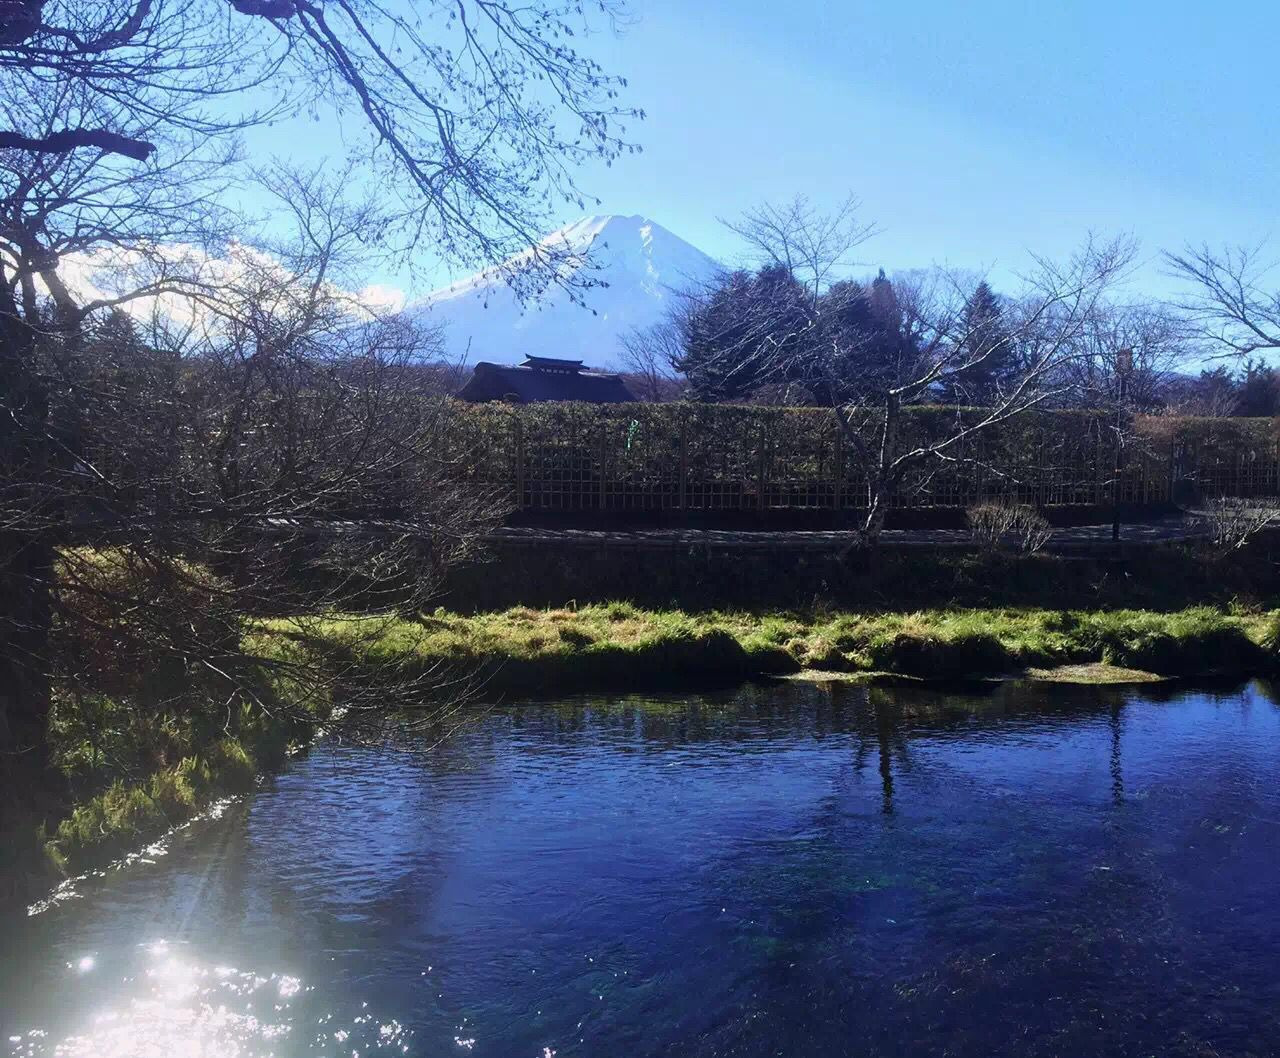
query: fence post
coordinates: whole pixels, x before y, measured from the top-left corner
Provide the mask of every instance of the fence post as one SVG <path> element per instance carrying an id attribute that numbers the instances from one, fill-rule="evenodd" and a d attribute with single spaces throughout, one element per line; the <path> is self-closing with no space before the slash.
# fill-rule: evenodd
<path id="1" fill-rule="evenodd" d="M 601 422 L 598 447 L 598 465 L 599 473 L 598 496 L 598 509 L 603 512 L 606 508 L 607 484 L 608 420 Z"/>
<path id="2" fill-rule="evenodd" d="M 844 469 L 844 452 L 842 428 L 838 416 L 838 412 L 833 412 L 835 424 L 834 477 L 833 502 L 833 509 L 837 512 L 841 510 L 843 497 Z"/>
<path id="3" fill-rule="evenodd" d="M 516 493 L 516 507 L 518 511 L 525 509 L 525 451 L 522 419 L 519 412 L 515 412 L 515 431 Z"/>
<path id="4" fill-rule="evenodd" d="M 766 423 L 762 416 L 759 432 L 758 475 L 758 491 L 757 504 L 758 510 L 763 511 L 765 507 L 766 468 Z"/>
<path id="5" fill-rule="evenodd" d="M 1103 490 L 1102 486 L 1103 476 L 1102 464 L 1103 432 L 1101 421 L 1095 418 L 1095 424 L 1097 431 L 1097 438 L 1094 457 L 1094 503 L 1101 506 L 1103 500 Z"/>
<path id="6" fill-rule="evenodd" d="M 680 411 L 679 434 L 679 454 L 678 507 L 683 513 L 687 508 L 688 459 L 687 446 L 687 411 L 682 407 Z"/>

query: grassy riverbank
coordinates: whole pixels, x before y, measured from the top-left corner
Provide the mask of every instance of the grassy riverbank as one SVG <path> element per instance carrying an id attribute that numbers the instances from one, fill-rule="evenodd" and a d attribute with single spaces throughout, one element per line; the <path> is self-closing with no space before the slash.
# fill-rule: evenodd
<path id="1" fill-rule="evenodd" d="M 236 717 L 220 729 L 213 715 L 166 715 L 143 731 L 135 710 L 125 703 L 102 699 L 57 702 L 53 722 L 54 762 L 65 775 L 74 807 L 54 826 L 37 832 L 38 853 L 43 867 L 59 875 L 71 874 L 116 858 L 203 811 L 219 799 L 250 790 L 259 775 L 281 768 L 290 749 L 307 743 L 313 731 L 310 724 L 253 706 L 241 706 Z"/>
<path id="2" fill-rule="evenodd" d="M 249 789 L 259 775 L 280 767 L 291 747 L 308 742 L 325 703 L 299 694 L 281 665 L 288 652 L 277 648 L 274 659 L 257 659 L 243 650 L 248 621 L 230 605 L 224 583 L 203 565 L 172 563 L 143 571 L 119 551 L 86 549 L 66 552 L 58 570 L 61 585 L 50 650 L 60 660 L 50 684 L 46 766 L 37 783 L 4 791 L 6 864 L 0 870 L 0 904 L 23 898 L 52 878 L 100 865 L 138 847 L 225 796 Z M 132 610 L 103 601 L 146 597 L 149 606 Z"/>
<path id="3" fill-rule="evenodd" d="M 1280 646 L 1280 611 L 1202 607 L 1166 612 L 1143 610 L 943 609 L 893 614 L 833 612 L 756 613 L 647 610 L 617 602 L 574 609 L 512 609 L 490 614 L 461 615 L 440 611 L 413 619 L 333 616 L 300 622 L 267 620 L 250 623 L 245 643 L 263 659 L 305 656 L 361 680 L 446 682 L 450 693 L 511 700 L 530 695 L 721 684 L 812 669 L 866 675 L 888 674 L 934 679 L 1010 676 L 1066 666 L 1104 665 L 1165 676 L 1190 676 L 1216 673 L 1263 674 L 1274 670 Z M 222 797 L 250 789 L 257 775 L 281 767 L 291 746 L 305 744 L 315 726 L 293 710 L 272 709 L 264 702 L 242 704 L 229 715 L 218 702 L 197 707 L 191 698 L 157 714 L 103 696 L 59 699 L 51 727 L 56 763 L 65 775 L 72 800 L 34 835 L 28 867 L 54 877 L 103 863 L 148 841 Z"/>
<path id="4" fill-rule="evenodd" d="M 1272 669 L 1280 632 L 1280 613 L 1199 607 L 1172 612 L 1125 610 L 1103 612 L 1030 609 L 935 610 L 900 614 L 811 613 L 767 614 L 641 610 L 623 602 L 570 610 L 517 608 L 493 614 L 463 616 L 440 612 L 418 619 L 387 622 L 372 636 L 362 620 L 334 617 L 311 626 L 312 647 L 347 652 L 368 669 L 474 671 L 489 694 L 539 693 L 610 688 L 678 686 L 701 681 L 719 682 L 814 669 L 843 672 L 888 673 L 938 679 L 1015 675 L 1033 669 L 1101 663 L 1168 676 L 1188 676 L 1223 672 L 1260 673 Z"/>

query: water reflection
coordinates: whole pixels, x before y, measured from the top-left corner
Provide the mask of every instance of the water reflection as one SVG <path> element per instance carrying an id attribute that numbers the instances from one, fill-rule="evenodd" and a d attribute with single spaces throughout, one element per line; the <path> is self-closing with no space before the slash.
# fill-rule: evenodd
<path id="1" fill-rule="evenodd" d="M 1123 800 L 1124 792 L 1122 758 L 1122 711 L 1119 703 L 1114 703 L 1111 707 L 1110 713 L 1111 743 L 1111 765 L 1112 789 L 1114 801 L 1118 806 Z"/>
<path id="2" fill-rule="evenodd" d="M 364 1055 L 370 1053 L 500 1055 L 1011 1054 L 1268 1054 L 1280 1032 L 1280 929 L 1273 869 L 1280 860 L 1280 713 L 1267 686 L 1197 690 L 998 686 L 955 691 L 827 686 L 748 687 L 731 694 L 575 701 L 495 710 L 438 746 L 320 749 L 251 800 L 177 840 L 168 856 L 90 881 L 71 899 L 6 931 L 0 965 L 0 1018 L 13 1055 Z"/>

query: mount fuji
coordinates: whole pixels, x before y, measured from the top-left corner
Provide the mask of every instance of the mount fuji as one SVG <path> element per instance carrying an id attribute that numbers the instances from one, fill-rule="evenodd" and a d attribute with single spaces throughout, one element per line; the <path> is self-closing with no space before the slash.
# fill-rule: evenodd
<path id="1" fill-rule="evenodd" d="M 589 367 L 617 367 L 622 337 L 634 329 L 647 327 L 662 320 L 674 294 L 708 280 L 724 269 L 716 260 L 644 216 L 601 215 L 582 218 L 546 236 L 541 243 L 566 262 L 559 271 L 565 276 L 587 268 L 582 276 L 600 284 L 574 292 L 585 304 L 575 303 L 569 291 L 553 284 L 539 297 L 523 302 L 503 278 L 503 269 L 487 270 L 436 291 L 407 306 L 405 311 L 425 322 L 443 324 L 446 352 L 450 358 L 513 364 L 528 355 L 584 359 Z M 530 250 L 507 263 L 517 267 Z"/>

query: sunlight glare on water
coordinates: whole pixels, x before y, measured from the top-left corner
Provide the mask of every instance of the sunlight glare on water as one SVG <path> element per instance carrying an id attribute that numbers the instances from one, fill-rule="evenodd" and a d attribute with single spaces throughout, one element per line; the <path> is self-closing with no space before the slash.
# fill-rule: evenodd
<path id="1" fill-rule="evenodd" d="M 347 1055 L 381 1053 L 407 1053 L 410 1034 L 398 1021 L 377 1022 L 366 1009 L 343 1026 L 336 1023 L 331 1013 L 314 1016 L 317 1006 L 306 999 L 314 989 L 288 974 L 263 974 L 227 966 L 208 966 L 189 960 L 181 949 L 162 940 L 122 951 L 118 960 L 101 968 L 103 975 L 114 975 L 116 987 L 102 986 L 101 993 L 112 997 L 87 1016 L 80 1029 L 58 1040 L 42 1029 L 8 1038 L 15 1058 L 221 1058 L 256 1058 L 285 1053 Z M 80 973 L 97 968 L 94 957 L 85 955 L 68 967 Z"/>

